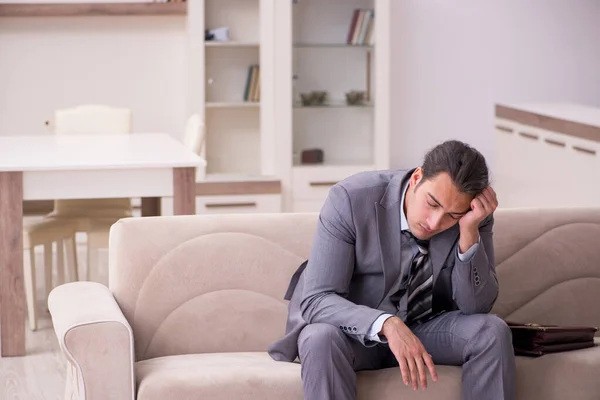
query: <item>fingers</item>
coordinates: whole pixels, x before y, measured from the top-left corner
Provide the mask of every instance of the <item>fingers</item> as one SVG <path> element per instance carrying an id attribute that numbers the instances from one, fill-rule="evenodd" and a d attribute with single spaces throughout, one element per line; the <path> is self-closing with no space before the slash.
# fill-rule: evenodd
<path id="1" fill-rule="evenodd" d="M 498 204 L 495 192 L 489 187 L 473 199 L 471 206 L 474 210 L 480 209 L 485 216 L 490 215 L 496 209 Z"/>
<path id="2" fill-rule="evenodd" d="M 422 390 L 427 389 L 427 374 L 426 365 L 434 381 L 437 381 L 437 373 L 430 355 L 426 353 L 425 354 L 417 356 L 413 358 L 411 357 L 404 359 L 408 370 L 408 374 L 413 390 L 417 390 L 419 387 L 419 383 Z M 404 383 L 408 386 L 408 381 Z M 404 379 L 404 372 L 403 377 Z"/>
<path id="3" fill-rule="evenodd" d="M 482 201 L 481 196 L 478 196 L 474 198 L 471 203 L 471 208 L 475 211 L 481 210 L 485 210 L 485 208 Z"/>
<path id="4" fill-rule="evenodd" d="M 401 357 L 403 358 L 398 358 L 399 365 L 401 372 L 402 378 L 405 385 L 408 385 L 410 381 L 409 371 L 409 367 L 408 367 L 406 358 Z"/>
<path id="5" fill-rule="evenodd" d="M 489 186 L 485 189 L 491 194 L 493 199 L 497 201 L 497 195 L 494 189 L 490 186 Z"/>
<path id="6" fill-rule="evenodd" d="M 433 381 L 437 381 L 438 377 L 437 372 L 435 368 L 435 364 L 433 362 L 431 355 L 427 354 L 423 355 L 423 359 L 428 369 L 433 380 Z"/>
<path id="7" fill-rule="evenodd" d="M 492 210 L 492 204 L 485 194 L 482 193 L 478 199 L 481 202 L 482 208 L 485 212 L 486 215 L 490 214 Z"/>
<path id="8" fill-rule="evenodd" d="M 485 206 L 486 210 L 490 208 L 492 212 L 498 205 L 497 196 L 495 192 L 491 187 L 487 187 L 481 194 L 480 197 L 486 201 L 484 202 L 488 203 L 483 205 Z"/>
<path id="9" fill-rule="evenodd" d="M 424 359 L 424 357 L 418 357 L 414 359 L 417 366 L 418 374 L 419 374 L 420 382 L 421 387 L 423 390 L 427 388 L 427 376 L 425 368 Z M 415 388 L 414 386 L 413 384 L 413 388 Z"/>
<path id="10" fill-rule="evenodd" d="M 487 187 L 485 193 L 486 193 L 486 197 L 491 204 L 497 206 L 498 203 L 497 196 L 494 190 L 490 187 Z"/>
<path id="11" fill-rule="evenodd" d="M 418 384 L 419 380 L 417 368 L 415 364 L 415 359 L 411 357 L 407 358 L 407 363 L 409 368 L 411 381 L 413 390 L 417 390 L 418 388 Z"/>

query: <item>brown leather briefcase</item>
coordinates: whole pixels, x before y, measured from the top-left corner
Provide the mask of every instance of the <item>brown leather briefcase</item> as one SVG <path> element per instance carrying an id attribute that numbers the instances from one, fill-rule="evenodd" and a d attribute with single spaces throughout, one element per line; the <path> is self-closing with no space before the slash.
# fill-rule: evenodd
<path id="1" fill-rule="evenodd" d="M 586 348 L 594 346 L 594 336 L 598 329 L 597 327 L 567 326 L 543 325 L 530 323 L 524 324 L 509 321 L 505 321 L 511 330 L 513 339 L 513 345 L 516 355 L 523 355 L 537 357 L 546 354 Z"/>

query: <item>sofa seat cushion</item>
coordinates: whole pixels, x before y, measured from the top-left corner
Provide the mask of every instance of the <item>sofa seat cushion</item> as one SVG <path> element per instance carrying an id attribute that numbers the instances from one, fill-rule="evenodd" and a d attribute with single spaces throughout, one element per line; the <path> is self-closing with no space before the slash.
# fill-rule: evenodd
<path id="1" fill-rule="evenodd" d="M 136 367 L 136 375 L 138 386 L 138 400 L 153 400 L 176 399 L 181 400 L 220 399 L 303 400 L 300 364 L 274 361 L 265 353 L 214 353 L 210 354 L 184 355 L 163 357 L 137 362 Z M 376 391 L 379 395 L 377 399 L 429 399 L 460 400 L 460 367 L 438 366 L 440 380 L 424 392 L 425 397 L 411 397 L 412 390 L 402 383 L 399 368 L 375 371 L 363 371 L 358 374 L 358 383 L 359 399 L 371 399 Z"/>
<path id="2" fill-rule="evenodd" d="M 562 399 L 577 400 L 589 400 L 598 399 L 600 395 L 600 380 L 597 373 L 600 369 L 600 343 L 597 337 L 596 347 L 545 355 L 537 358 L 523 357 L 517 357 L 517 390 L 518 398 L 531 399 L 558 400 Z"/>
<path id="3" fill-rule="evenodd" d="M 275 362 L 265 353 L 210 353 L 160 357 L 136 363 L 136 377 L 138 388 L 138 400 L 179 399 L 183 400 L 220 399 L 303 400 L 299 363 Z M 600 347 L 547 355 L 539 358 L 517 357 L 517 398 L 556 400 L 568 398 L 572 400 L 587 400 L 596 399 L 600 390 L 600 380 L 595 376 L 600 367 Z M 414 392 L 402 383 L 399 368 L 392 368 L 375 371 L 363 371 L 358 374 L 358 399 L 371 399 L 376 392 L 378 399 L 431 399 L 460 400 L 462 368 L 458 367 L 437 365 L 439 380 L 435 383 L 429 379 L 429 388 L 425 391 Z"/>

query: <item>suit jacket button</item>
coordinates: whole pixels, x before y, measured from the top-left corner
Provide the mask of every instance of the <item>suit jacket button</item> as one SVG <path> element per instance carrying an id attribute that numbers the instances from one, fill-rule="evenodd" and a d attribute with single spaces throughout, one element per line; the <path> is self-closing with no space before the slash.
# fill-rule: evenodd
<path id="1" fill-rule="evenodd" d="M 353 327 L 352 330 L 355 334 L 357 332 L 357 328 L 355 327 Z"/>

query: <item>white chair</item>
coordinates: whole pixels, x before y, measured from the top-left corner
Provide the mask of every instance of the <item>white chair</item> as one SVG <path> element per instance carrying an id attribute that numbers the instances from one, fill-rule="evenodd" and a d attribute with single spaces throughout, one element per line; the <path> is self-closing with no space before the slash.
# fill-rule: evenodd
<path id="1" fill-rule="evenodd" d="M 57 286 L 65 282 L 65 275 L 64 262 L 66 245 L 66 255 L 68 270 L 68 282 L 78 280 L 75 236 L 76 232 L 75 224 L 69 221 L 48 220 L 24 225 L 23 234 L 23 250 L 29 251 L 30 263 L 24 263 L 24 282 L 28 312 L 29 327 L 33 331 L 37 330 L 38 314 L 36 267 L 36 259 L 35 248 L 43 245 L 44 265 L 44 294 L 46 300 L 49 293 L 54 286 L 52 281 L 53 265 L 53 244 L 56 243 L 57 255 Z"/>
<path id="2" fill-rule="evenodd" d="M 54 209 L 47 217 L 56 220 L 68 220 L 76 223 L 77 232 L 85 232 L 87 236 L 87 258 L 85 280 L 93 280 L 93 274 L 98 270 L 98 249 L 107 248 L 110 226 L 122 218 L 133 216 L 131 199 L 111 198 L 109 199 L 55 200 Z M 124 108 L 116 108 L 103 105 L 93 105 L 84 105 L 69 109 L 57 110 L 54 117 L 54 133 L 58 135 L 116 134 L 130 134 L 132 115 L 131 110 Z"/>
<path id="3" fill-rule="evenodd" d="M 188 118 L 185 128 L 184 135 L 184 142 L 185 146 L 198 155 L 205 159 L 205 137 L 206 135 L 204 122 L 198 114 L 194 114 Z M 196 168 L 196 182 L 205 178 L 206 166 Z"/>

